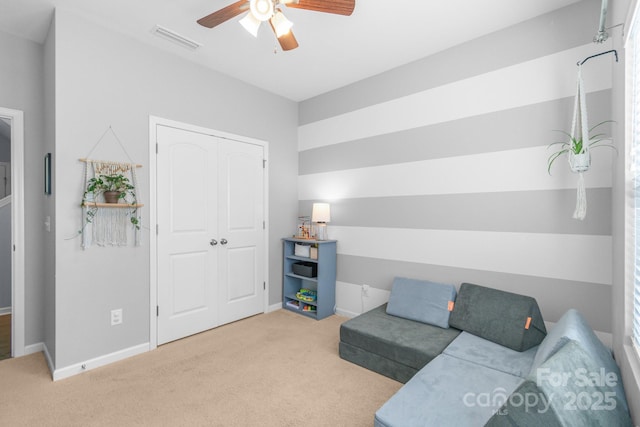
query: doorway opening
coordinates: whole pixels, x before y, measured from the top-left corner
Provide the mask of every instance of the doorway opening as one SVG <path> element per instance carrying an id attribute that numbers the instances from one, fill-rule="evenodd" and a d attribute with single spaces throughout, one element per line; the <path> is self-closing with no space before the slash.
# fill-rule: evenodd
<path id="1" fill-rule="evenodd" d="M 23 178 L 24 140 L 23 112 L 0 107 L 0 359 L 24 355 L 24 296 L 25 292 L 24 243 L 24 182 Z"/>

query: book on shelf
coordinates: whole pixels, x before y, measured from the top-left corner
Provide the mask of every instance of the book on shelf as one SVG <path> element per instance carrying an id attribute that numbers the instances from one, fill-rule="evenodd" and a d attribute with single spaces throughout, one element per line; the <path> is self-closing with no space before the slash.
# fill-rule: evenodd
<path id="1" fill-rule="evenodd" d="M 286 304 L 287 306 L 295 309 L 299 309 L 299 302 L 294 300 L 290 300 L 286 302 Z"/>

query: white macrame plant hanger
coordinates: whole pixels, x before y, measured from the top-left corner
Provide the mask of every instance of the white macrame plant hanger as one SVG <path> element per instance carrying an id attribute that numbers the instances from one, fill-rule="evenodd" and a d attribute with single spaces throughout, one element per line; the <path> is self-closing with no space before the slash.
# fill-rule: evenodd
<path id="1" fill-rule="evenodd" d="M 576 205 L 572 218 L 582 220 L 586 217 L 587 207 L 586 190 L 584 176 L 584 172 L 588 171 L 591 163 L 588 120 L 586 104 L 586 95 L 582 78 L 582 66 L 578 65 L 577 87 L 574 105 L 574 110 L 570 135 L 574 140 L 579 139 L 577 131 L 580 132 L 582 139 L 582 148 L 580 153 L 575 154 L 572 145 L 569 150 L 568 161 L 572 172 L 578 173 Z M 578 130 L 578 120 L 580 125 Z"/>
<path id="2" fill-rule="evenodd" d="M 136 209 L 132 210 L 127 208 L 97 208 L 94 204 L 99 200 L 86 200 L 89 195 L 86 192 L 82 202 L 82 216 L 83 226 L 81 230 L 82 238 L 81 248 L 87 249 L 94 243 L 100 246 L 127 246 L 127 229 L 131 226 L 133 230 L 135 247 L 140 245 L 140 233 L 138 228 L 132 224 L 129 217 L 135 213 L 137 216 L 137 207 L 142 206 L 137 204 L 137 200 L 126 200 L 127 204 Z M 126 150 L 113 130 L 110 126 L 94 146 L 85 159 L 79 159 L 85 163 L 84 174 L 84 184 L 86 189 L 89 179 L 101 175 L 121 174 L 130 176 L 130 182 L 134 188 L 134 194 L 138 195 L 136 168 L 141 166 L 134 163 Z M 131 163 L 94 160 L 88 158 L 109 131 L 111 132 Z"/>

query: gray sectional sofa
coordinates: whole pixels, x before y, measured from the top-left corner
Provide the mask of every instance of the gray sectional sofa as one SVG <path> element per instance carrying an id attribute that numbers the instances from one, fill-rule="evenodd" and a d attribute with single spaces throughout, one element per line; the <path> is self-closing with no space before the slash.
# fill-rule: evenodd
<path id="1" fill-rule="evenodd" d="M 454 426 L 632 426 L 619 370 L 608 349 L 601 343 L 580 313 L 570 309 L 547 335 L 536 299 L 476 285 L 463 283 L 456 295 L 454 286 L 403 278 L 395 278 L 389 303 L 347 321 L 341 325 L 339 351 L 342 358 L 402 382 L 404 386 L 375 413 L 374 423 L 376 427 Z"/>

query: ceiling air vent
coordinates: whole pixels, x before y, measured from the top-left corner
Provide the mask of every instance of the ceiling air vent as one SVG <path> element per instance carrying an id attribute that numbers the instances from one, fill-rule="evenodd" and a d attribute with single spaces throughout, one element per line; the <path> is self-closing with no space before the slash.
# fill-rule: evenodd
<path id="1" fill-rule="evenodd" d="M 152 33 L 167 40 L 171 41 L 181 46 L 190 50 L 195 50 L 202 46 L 202 44 L 195 41 L 179 34 L 173 31 L 159 25 L 157 25 L 152 29 Z"/>

